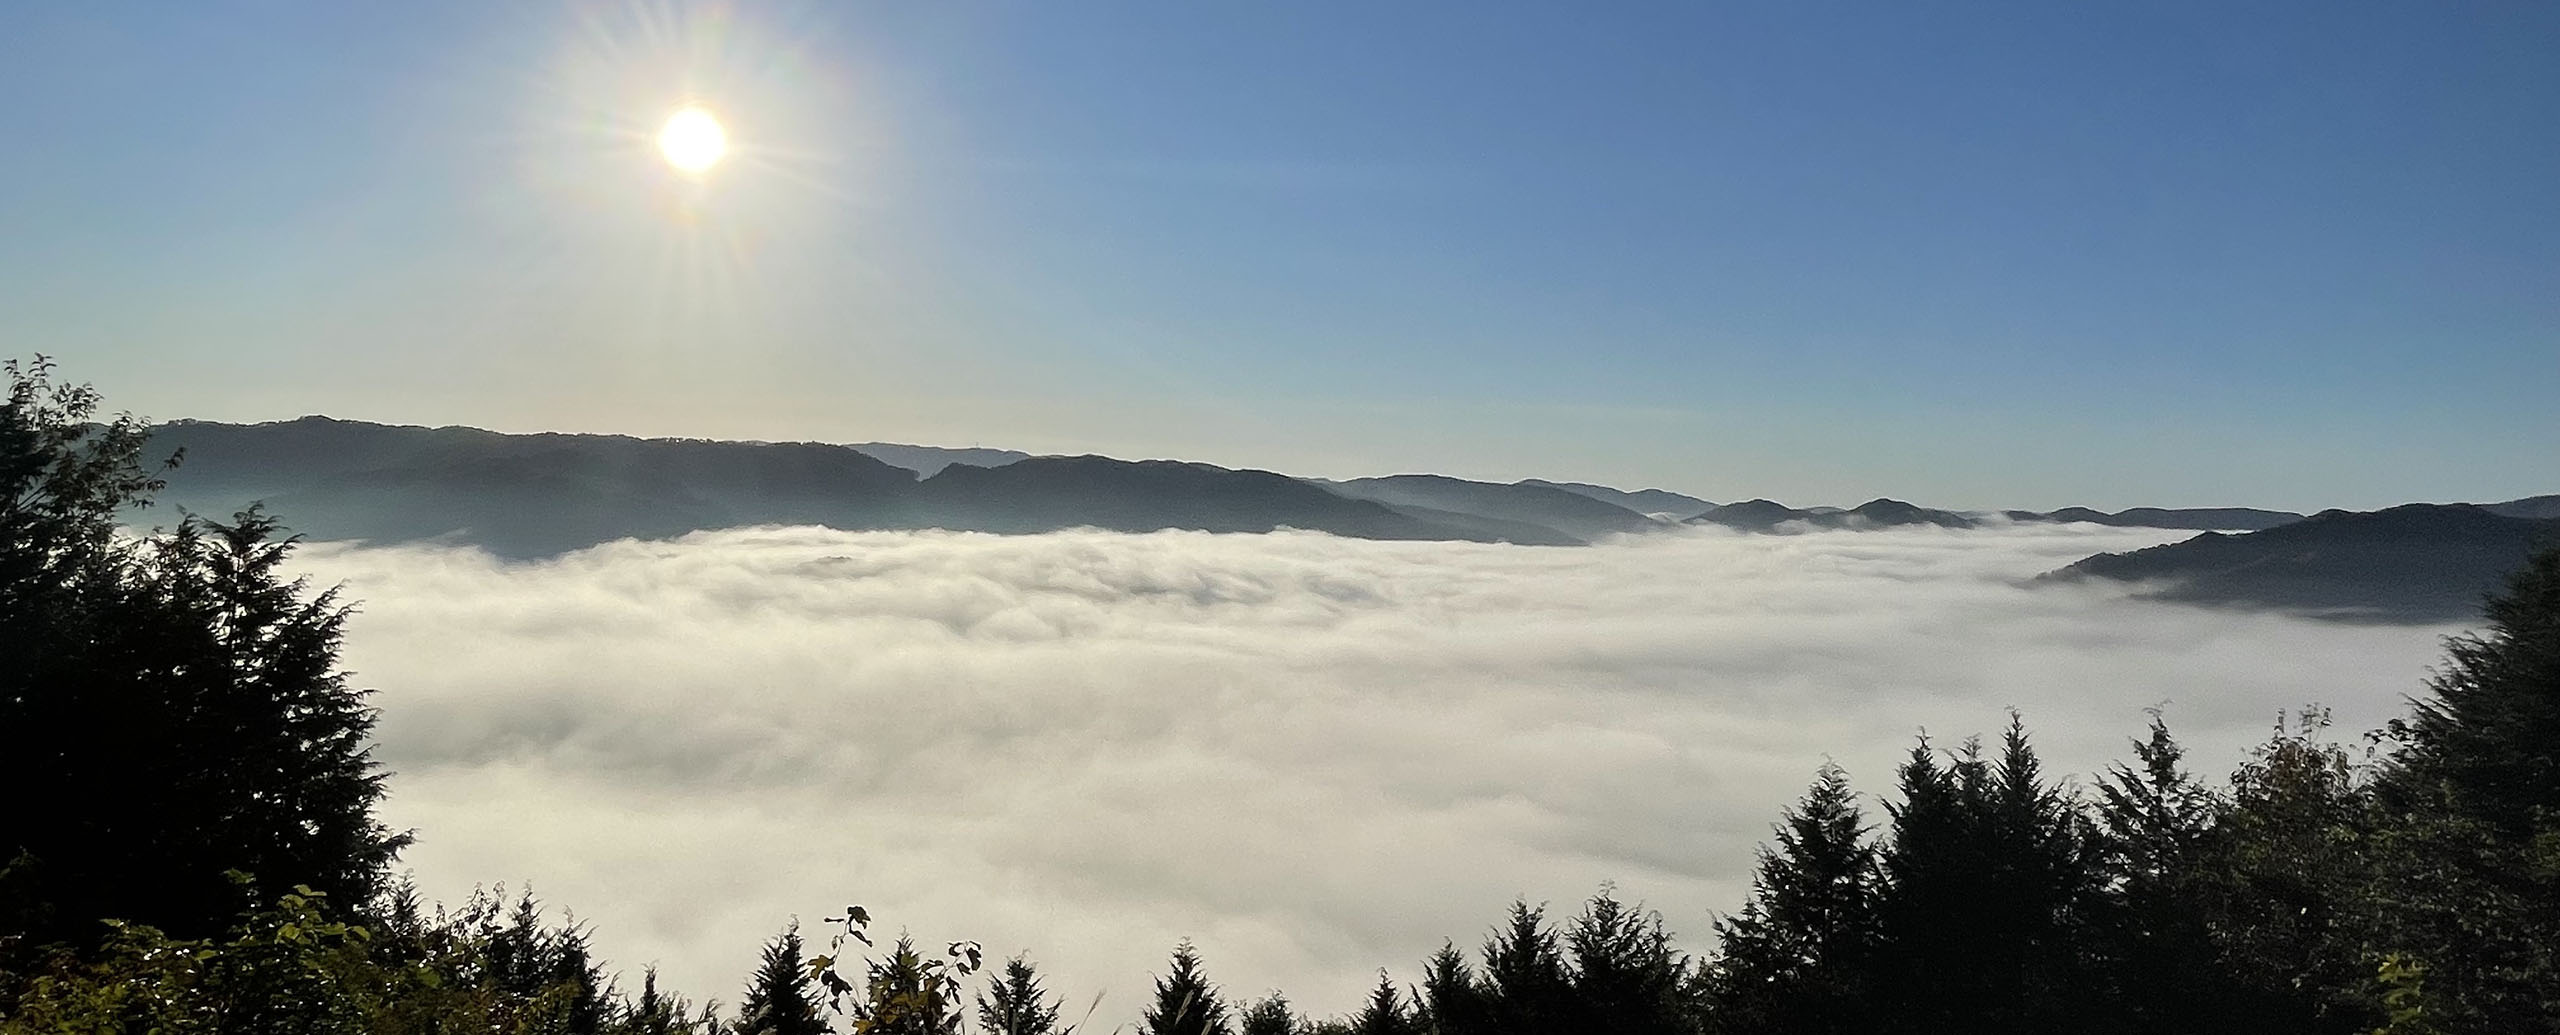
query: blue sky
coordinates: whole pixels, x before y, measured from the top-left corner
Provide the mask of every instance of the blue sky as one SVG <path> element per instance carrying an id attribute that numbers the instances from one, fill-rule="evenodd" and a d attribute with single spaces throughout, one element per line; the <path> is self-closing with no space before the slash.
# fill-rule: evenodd
<path id="1" fill-rule="evenodd" d="M 2544 4 L 1505 4 L 1477 3 L 1107 4 L 292 4 L 53 5 L 7 15 L 0 65 L 0 320 L 12 354 L 48 352 L 119 405 L 159 418 L 272 419 L 316 412 L 398 422 L 729 437 L 902 441 L 1193 459 L 1334 477 L 1424 470 L 1488 478 L 1574 478 L 1815 505 L 1890 495 L 1944 506 L 2369 505 L 2560 492 L 2560 7 Z M 739 152 L 697 183 L 664 168 L 647 135 L 688 100 L 724 118 Z"/>

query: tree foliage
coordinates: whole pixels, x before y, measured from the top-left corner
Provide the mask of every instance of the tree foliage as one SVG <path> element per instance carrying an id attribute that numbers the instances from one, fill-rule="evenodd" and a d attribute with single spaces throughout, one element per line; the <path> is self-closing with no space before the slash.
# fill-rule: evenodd
<path id="1" fill-rule="evenodd" d="M 1197 950 L 1187 940 L 1177 945 L 1172 954 L 1167 974 L 1156 980 L 1154 1002 L 1144 1011 L 1141 1030 L 1148 1035 L 1227 1035 L 1231 1030 L 1227 1007 L 1218 990 L 1205 976 Z"/>
<path id="2" fill-rule="evenodd" d="M 1868 1028 L 1864 1010 L 1878 935 L 1877 916 L 1880 878 L 1877 854 L 1844 769 L 1826 763 L 1799 804 L 1783 815 L 1774 847 L 1761 850 L 1752 897 L 1738 914 L 1718 923 L 1724 951 L 1704 975 L 1709 1016 L 1719 1031 L 1852 1032 Z"/>
<path id="3" fill-rule="evenodd" d="M 1043 986 L 1034 966 L 1023 956 L 1018 955 L 1007 961 L 1001 976 L 976 1001 L 980 1025 L 988 1035 L 1066 1035 L 1074 1027 L 1059 1028 L 1059 1004 Z"/>
<path id="4" fill-rule="evenodd" d="M 736 1029 L 739 1035 L 824 1035 L 829 1029 L 821 1014 L 818 992 L 805 956 L 805 943 L 795 923 L 764 945 L 760 961 L 741 1000 Z"/>
<path id="5" fill-rule="evenodd" d="M 348 609 L 331 589 L 317 592 L 282 571 L 294 543 L 274 519 L 254 509 L 225 524 L 188 517 L 170 533 L 140 540 L 118 533 L 118 517 L 161 485 L 142 459 L 146 430 L 130 415 L 92 424 L 97 401 L 90 389 L 55 384 L 43 361 L 5 366 L 10 388 L 0 404 L 0 781 L 12 798 L 12 820 L 0 829 L 0 935 L 27 945 L 97 943 L 108 917 L 190 938 L 216 935 L 254 899 L 225 875 L 245 872 L 264 888 L 311 887 L 339 903 L 364 904 L 383 888 L 389 862 L 408 841 L 374 819 L 383 775 L 369 756 L 373 712 L 335 664 Z"/>

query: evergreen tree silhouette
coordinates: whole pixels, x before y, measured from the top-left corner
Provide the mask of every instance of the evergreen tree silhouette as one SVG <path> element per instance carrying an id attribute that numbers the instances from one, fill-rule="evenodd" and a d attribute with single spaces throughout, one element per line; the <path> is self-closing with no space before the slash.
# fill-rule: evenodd
<path id="1" fill-rule="evenodd" d="M 1350 1027 L 1353 1035 L 1418 1035 L 1419 1031 L 1402 995 L 1388 973 L 1382 969 L 1368 1002 L 1352 1020 Z"/>
<path id="2" fill-rule="evenodd" d="M 956 975 L 949 973 L 945 962 L 926 959 L 914 946 L 912 938 L 902 934 L 885 958 L 868 964 L 865 996 L 857 1008 L 858 1031 L 871 1035 L 958 1035 L 963 1022 Z"/>
<path id="3" fill-rule="evenodd" d="M 1143 1031 L 1148 1035 L 1227 1035 L 1230 1031 L 1227 1006 L 1202 972 L 1198 953 L 1186 939 L 1172 953 L 1169 973 L 1156 981 L 1155 1001 L 1143 1014 Z"/>
<path id="4" fill-rule="evenodd" d="M 1694 1012 L 1684 1000 L 1691 987 L 1687 958 L 1673 950 L 1659 915 L 1617 901 L 1613 889 L 1603 888 L 1568 926 L 1563 943 L 1571 954 L 1575 1012 L 1579 1022 L 1589 1028 L 1635 1035 L 1672 1035 L 1683 1030 Z"/>
<path id="5" fill-rule="evenodd" d="M 612 1030 L 619 1035 L 692 1035 L 701 1028 L 690 1015 L 690 1007 L 682 998 L 664 993 L 659 989 L 656 968 L 650 967 L 644 973 L 641 996 L 630 1004 Z"/>
<path id="6" fill-rule="evenodd" d="M 1422 1002 L 1416 1013 L 1422 1028 L 1431 1035 L 1479 1035 L 1491 1031 L 1492 1021 L 1486 994 L 1463 954 L 1452 943 L 1444 942 L 1443 946 L 1427 959 L 1425 965 Z"/>
<path id="7" fill-rule="evenodd" d="M 1297 1018 L 1285 996 L 1276 990 L 1254 1002 L 1241 1014 L 1240 1035 L 1294 1035 L 1298 1030 Z"/>
<path id="8" fill-rule="evenodd" d="M 829 1027 L 821 1016 L 810 973 L 804 955 L 805 947 L 796 922 L 764 947 L 759 965 L 741 1002 L 736 1035 L 825 1035 Z"/>
<path id="9" fill-rule="evenodd" d="M 1059 1005 L 1042 986 L 1034 966 L 1023 956 L 1016 956 L 1007 961 L 1003 975 L 975 1000 L 980 1026 L 990 1035 L 1064 1035 L 1058 1027 Z"/>
<path id="10" fill-rule="evenodd" d="M 1998 760 L 1984 759 L 1978 741 L 1968 741 L 1949 767 L 1941 768 L 1924 739 L 1901 770 L 1903 803 L 1890 809 L 1894 835 L 1881 860 L 1886 883 L 1879 911 L 1878 991 L 1883 996 L 1881 1018 L 1901 1031 L 1940 1031 L 1987 1026 L 2000 1030 L 2088 1030 L 2096 1020 L 2120 1016 L 2121 1011 L 2093 997 L 2106 985 L 2094 978 L 2088 919 L 2095 893 L 2096 868 L 2077 804 L 2044 780 L 2022 724 L 2013 714 Z"/>
<path id="11" fill-rule="evenodd" d="M 2510 841 L 2523 841 L 2548 828 L 2560 813 L 2560 547 L 2537 553 L 2484 608 L 2488 629 L 2448 639 L 2446 665 L 2428 683 L 2429 694 L 2412 702 L 2412 716 L 2391 724 L 2390 733 L 2397 746 L 2384 781 L 2394 793 L 2458 813 Z"/>
<path id="12" fill-rule="evenodd" d="M 1783 814 L 1775 849 L 1762 849 L 1752 897 L 1740 913 L 1718 924 L 1723 949 L 1706 979 L 1712 1026 L 1717 1031 L 1839 1033 L 1871 1031 L 1872 968 L 1878 933 L 1878 856 L 1844 770 L 1826 763 L 1799 804 Z"/>
<path id="13" fill-rule="evenodd" d="M 2227 960 L 2215 932 L 2230 922 L 2223 895 L 2220 816 L 2226 804 L 2179 765 L 2185 754 L 2155 711 L 2146 738 L 2134 741 L 2135 765 L 2113 765 L 2098 779 L 2097 828 L 2101 876 L 2109 888 L 2106 909 L 2094 922 L 2125 1019 L 2134 1030 L 2221 1033 L 2304 1030 L 2310 1022 L 2297 997 L 2268 987 Z"/>
<path id="14" fill-rule="evenodd" d="M 193 938 L 218 933 L 251 901 L 296 886 L 311 886 L 342 910 L 364 906 L 384 887 L 388 863 L 408 841 L 374 819 L 382 775 L 369 754 L 374 713 L 335 665 L 347 610 L 332 591 L 314 592 L 281 572 L 294 541 L 255 508 L 226 524 L 187 519 L 171 534 L 138 541 L 117 532 L 120 513 L 146 502 L 161 484 L 141 460 L 147 430 L 130 415 L 95 425 L 95 392 L 52 382 L 48 361 L 4 364 L 9 389 L 0 402 L 0 782 L 11 800 L 11 819 L 0 827 L 0 941 L 93 943 L 107 917 L 134 921 Z M 226 875 L 235 870 L 255 878 L 247 894 Z"/>
<path id="15" fill-rule="evenodd" d="M 1506 923 L 1484 947 L 1484 996 L 1489 1031 L 1501 1035 L 1524 1035 L 1565 1029 L 1574 1023 L 1572 976 L 1568 970 L 1555 935 L 1545 922 L 1543 907 L 1529 907 L 1524 900 L 1514 900 Z"/>
<path id="16" fill-rule="evenodd" d="M 2446 659 L 2406 717 L 2385 731 L 2393 748 L 2373 787 L 2386 830 L 2374 855 L 2376 885 L 2367 897 L 2384 905 L 2390 945 L 2402 965 L 2423 969 L 2421 996 L 2436 1024 L 2488 1031 L 2560 1030 L 2560 547 L 2535 554 L 2484 607 L 2485 629 L 2446 640 Z"/>

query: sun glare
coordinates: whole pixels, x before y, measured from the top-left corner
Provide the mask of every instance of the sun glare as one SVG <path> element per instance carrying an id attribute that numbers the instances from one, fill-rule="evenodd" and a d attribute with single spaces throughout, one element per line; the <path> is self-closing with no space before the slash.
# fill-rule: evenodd
<path id="1" fill-rule="evenodd" d="M 700 175 L 721 160 L 727 149 L 726 133 L 719 121 L 708 111 L 700 107 L 686 107 L 674 113 L 665 124 L 657 138 L 660 151 L 669 164 L 687 174 Z"/>

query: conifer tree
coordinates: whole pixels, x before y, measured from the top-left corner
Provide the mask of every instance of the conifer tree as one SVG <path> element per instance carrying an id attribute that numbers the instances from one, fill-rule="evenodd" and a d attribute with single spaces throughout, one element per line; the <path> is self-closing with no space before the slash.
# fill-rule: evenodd
<path id="1" fill-rule="evenodd" d="M 1706 981 L 1712 1023 L 1720 1031 L 1852 1032 L 1869 1030 L 1874 1023 L 1867 1013 L 1876 941 L 1879 879 L 1877 854 L 1843 769 L 1826 763 L 1800 803 L 1782 815 L 1775 849 L 1762 849 L 1752 897 L 1739 914 L 1718 923 L 1723 948 Z"/>
<path id="2" fill-rule="evenodd" d="M 2085 827 L 2073 800 L 2044 780 L 2022 724 L 2014 714 L 1997 761 L 1984 758 L 1978 741 L 1969 741 L 1950 767 L 1940 769 L 1924 739 L 1902 770 L 1903 804 L 1891 808 L 1894 835 L 1882 858 L 1886 883 L 1879 913 L 1880 1015 L 1899 1030 L 1939 1031 L 1988 1025 L 2001 1030 L 2059 1030 L 2119 1011 L 2090 997 L 2104 985 L 2094 980 L 2089 919 L 2095 880 Z"/>
<path id="3" fill-rule="evenodd" d="M 956 974 L 945 961 L 929 960 L 917 950 L 910 936 L 901 935 L 885 958 L 868 964 L 865 994 L 855 1011 L 860 1031 L 868 1035 L 958 1035 L 963 1021 Z"/>
<path id="4" fill-rule="evenodd" d="M 1425 965 L 1422 1001 L 1417 1011 L 1420 1026 L 1431 1035 L 1480 1035 L 1491 1030 L 1491 1019 L 1485 993 L 1464 955 L 1452 943 L 1444 942 L 1443 946 L 1427 959 Z"/>
<path id="5" fill-rule="evenodd" d="M 1231 1031 L 1226 1004 L 1202 971 L 1198 954 L 1190 942 L 1186 940 L 1176 945 L 1168 974 L 1156 981 L 1155 1001 L 1143 1014 L 1143 1031 L 1148 1035 L 1227 1035 Z"/>
<path id="6" fill-rule="evenodd" d="M 1241 1014 L 1240 1035 L 1295 1035 L 1298 1028 L 1297 1018 L 1285 996 L 1276 990 L 1254 1002 Z"/>
<path id="7" fill-rule="evenodd" d="M 1059 1005 L 1042 986 L 1034 967 L 1024 956 L 1016 956 L 1007 961 L 1003 974 L 976 1002 L 980 1026 L 990 1035 L 1064 1035 L 1058 1028 Z"/>
<path id="8" fill-rule="evenodd" d="M 1574 1000 L 1579 1021 L 1594 1028 L 1633 1035 L 1672 1035 L 1682 1029 L 1691 1012 L 1682 1000 L 1690 985 L 1688 961 L 1673 950 L 1659 915 L 1618 901 L 1612 890 L 1604 887 L 1569 925 L 1563 940 L 1573 959 Z"/>
<path id="9" fill-rule="evenodd" d="M 612 1030 L 618 1035 L 693 1035 L 708 1026 L 692 1016 L 692 1008 L 683 998 L 662 992 L 659 988 L 655 967 L 645 970 L 640 998 L 629 1004 Z"/>
<path id="10" fill-rule="evenodd" d="M 1484 995 L 1489 1031 L 1502 1035 L 1520 1035 L 1559 1030 L 1574 1023 L 1572 976 L 1565 963 L 1556 936 L 1545 922 L 1543 906 L 1533 907 L 1515 899 L 1505 926 L 1484 947 L 1485 972 Z"/>
<path id="11" fill-rule="evenodd" d="M 740 1004 L 737 1035 L 825 1035 L 829 1029 L 821 1015 L 810 973 L 804 955 L 805 947 L 796 922 L 764 947 L 759 965 Z"/>
<path id="12" fill-rule="evenodd" d="M 1353 1035 L 1418 1035 L 1419 1031 L 1396 985 L 1383 968 L 1368 1002 L 1352 1020 L 1350 1027 Z"/>
<path id="13" fill-rule="evenodd" d="M 2095 994 L 2107 985 L 2095 979 L 2100 969 L 2092 951 L 2092 914 L 2098 902 L 2099 884 L 2091 831 L 2076 802 L 2060 785 L 2045 780 L 2021 718 L 2013 711 L 1993 774 L 1992 869 L 2009 891 L 1992 912 L 2005 954 L 1993 957 L 2001 971 L 2018 981 L 2017 1015 L 2030 1025 L 2050 1028 L 2109 1009 Z"/>
<path id="14" fill-rule="evenodd" d="M 2560 1030 L 2560 547 L 2536 553 L 2484 607 L 2485 629 L 2446 640 L 2446 660 L 2406 718 L 2386 730 L 2393 749 L 2375 784 L 2386 835 L 2376 856 L 2374 902 L 2384 904 L 2390 943 L 2402 967 L 2423 974 L 2421 997 L 2440 1024 L 2486 1030 Z"/>
<path id="15" fill-rule="evenodd" d="M 2300 1029 L 2305 1022 L 2289 996 L 2271 993 L 2226 960 L 2215 931 L 2228 926 L 2219 871 L 2219 821 L 2226 804 L 2180 766 L 2184 752 L 2155 711 L 2146 738 L 2132 742 L 2136 765 L 2114 764 L 2099 777 L 2097 812 L 2100 876 L 2108 885 L 2107 909 L 2095 922 L 2117 998 L 2132 1027 L 2142 1031 L 2239 1032 Z"/>
<path id="16" fill-rule="evenodd" d="M 362 907 L 383 888 L 388 863 L 409 840 L 382 827 L 372 813 L 383 792 L 368 742 L 375 715 L 335 663 L 347 611 L 332 591 L 315 592 L 282 572 L 293 542 L 273 519 L 253 509 L 226 525 L 189 518 L 168 535 L 138 541 L 117 531 L 122 512 L 145 503 L 161 484 L 142 460 L 148 430 L 130 415 L 94 425 L 95 392 L 52 382 L 50 363 L 0 365 L 10 384 L 0 403 L 0 779 L 13 808 L 0 830 L 0 941 L 92 943 L 109 917 L 144 923 L 187 938 L 219 933 L 250 902 L 295 886 L 310 886 L 341 910 Z M 255 878 L 246 893 L 225 875 L 233 870 Z"/>
<path id="17" fill-rule="evenodd" d="M 2428 683 L 2429 696 L 2413 701 L 2411 718 L 2391 723 L 2390 732 L 2397 745 L 2386 781 L 2403 798 L 2420 797 L 2432 806 L 2452 810 L 2518 842 L 2560 823 L 2560 547 L 2538 552 L 2485 607 L 2486 630 L 2448 639 L 2446 665 Z"/>

